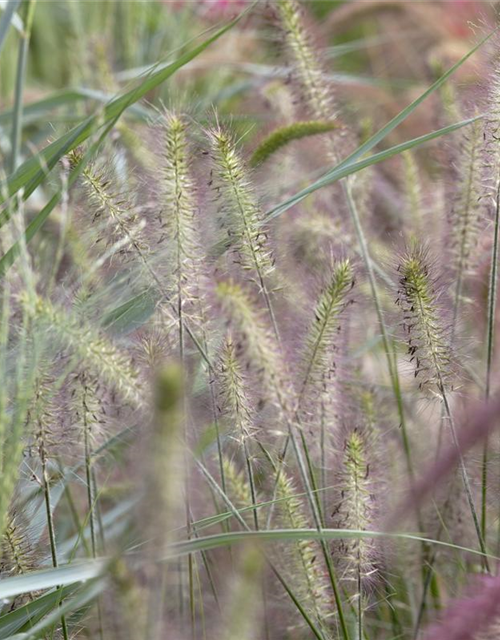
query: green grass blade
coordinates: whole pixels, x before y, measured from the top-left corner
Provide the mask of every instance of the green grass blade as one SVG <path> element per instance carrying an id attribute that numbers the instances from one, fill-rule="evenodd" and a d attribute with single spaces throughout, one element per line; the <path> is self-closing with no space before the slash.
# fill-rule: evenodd
<path id="1" fill-rule="evenodd" d="M 332 174 L 338 171 L 348 165 L 353 163 L 367 153 L 390 134 L 394 129 L 411 115 L 423 101 L 443 85 L 450 76 L 470 57 L 497 32 L 497 28 L 484 38 L 447 71 L 425 91 L 377 132 L 338 165 L 328 172 L 321 178 L 276 207 L 269 214 L 271 218 L 282 213 L 299 202 L 318 189 L 330 183 Z"/>
<path id="2" fill-rule="evenodd" d="M 154 312 L 156 307 L 157 297 L 154 293 L 148 290 L 131 298 L 108 313 L 106 315 L 103 321 L 103 327 L 116 335 L 123 335 L 136 330 L 146 322 Z"/>
<path id="3" fill-rule="evenodd" d="M 165 68 L 155 72 L 151 72 L 133 89 L 117 97 L 109 103 L 99 112 L 91 116 L 49 145 L 42 150 L 40 154 L 31 158 L 21 165 L 15 173 L 8 178 L 5 190 L 11 196 L 23 188 L 23 196 L 26 200 L 40 184 L 61 158 L 73 149 L 87 140 L 95 131 L 100 129 L 111 121 L 120 117 L 124 111 L 170 77 L 181 68 L 201 54 L 204 50 L 228 31 L 241 19 L 242 13 L 202 43 L 188 52 L 182 55 Z"/>
<path id="4" fill-rule="evenodd" d="M 439 546 L 458 551 L 470 553 L 483 557 L 487 557 L 493 560 L 498 560 L 494 555 L 483 553 L 479 550 L 449 543 L 412 534 L 394 533 L 378 531 L 339 529 L 328 529 L 324 528 L 320 531 L 313 529 L 285 529 L 237 531 L 212 535 L 184 541 L 171 546 L 172 552 L 168 558 L 195 552 L 218 548 L 250 539 L 257 541 L 276 542 L 281 542 L 305 540 L 316 540 L 323 541 L 343 539 L 370 539 L 386 537 L 390 539 L 396 539 Z"/>
<path id="5" fill-rule="evenodd" d="M 0 54 L 2 50 L 5 43 L 5 39 L 9 30 L 14 14 L 21 2 L 21 0 L 9 0 L 3 12 L 2 16 L 0 20 Z"/>
<path id="6" fill-rule="evenodd" d="M 54 629 L 59 626 L 60 619 L 64 616 L 87 606 L 97 598 L 103 591 L 106 583 L 102 580 L 92 580 L 89 584 L 79 591 L 77 595 L 67 600 L 62 604 L 56 607 L 44 618 L 38 622 L 24 634 L 20 636 L 30 640 L 47 637 L 47 631 L 51 630 L 52 632 L 50 637 L 54 637 Z"/>
<path id="7" fill-rule="evenodd" d="M 78 88 L 57 91 L 39 100 L 25 103 L 24 108 L 23 121 L 24 125 L 36 123 L 41 120 L 46 121 L 47 115 L 56 109 L 63 107 L 75 108 L 76 104 L 86 101 L 94 101 L 99 103 L 106 104 L 113 100 L 114 96 L 111 94 L 87 88 Z M 154 111 L 144 105 L 138 104 L 129 106 L 128 113 L 132 114 L 141 120 L 148 121 L 155 115 Z M 0 113 L 0 126 L 7 126 L 11 122 L 14 110 L 10 109 Z"/>
<path id="8" fill-rule="evenodd" d="M 408 150 L 445 135 L 452 133 L 457 130 L 469 125 L 478 119 L 483 118 L 483 115 L 479 115 L 422 135 L 389 148 L 369 156 L 363 159 L 349 164 L 341 163 L 331 171 L 285 202 L 272 209 L 267 215 L 267 219 L 272 219 L 280 215 L 311 193 L 317 190 L 368 167 L 377 164 Z"/>
<path id="9" fill-rule="evenodd" d="M 80 563 L 75 563 L 45 570 L 33 572 L 1 580 L 0 583 L 0 598 L 10 598 L 25 593 L 78 583 L 98 577 L 104 571 L 107 562 L 101 558 L 96 560 L 90 560 Z"/>
<path id="10" fill-rule="evenodd" d="M 54 607 L 59 605 L 62 597 L 64 598 L 74 593 L 78 587 L 75 585 L 70 585 L 57 591 L 52 591 L 4 615 L 0 616 L 0 640 L 4 640 L 13 634 L 24 631 L 28 631 L 31 626 L 40 620 L 51 611 Z"/>
<path id="11" fill-rule="evenodd" d="M 12 173 L 17 168 L 20 152 L 23 127 L 24 91 L 26 69 L 32 28 L 36 3 L 36 0 L 27 0 L 23 6 L 24 12 L 23 17 L 24 23 L 24 27 L 20 37 L 18 58 L 16 74 L 16 81 L 12 122 L 10 170 Z"/>

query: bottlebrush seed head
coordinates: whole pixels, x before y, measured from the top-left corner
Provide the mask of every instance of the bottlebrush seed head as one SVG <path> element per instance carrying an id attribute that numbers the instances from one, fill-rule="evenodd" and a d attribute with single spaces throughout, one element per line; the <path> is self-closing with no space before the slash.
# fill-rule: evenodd
<path id="1" fill-rule="evenodd" d="M 220 392 L 222 403 L 222 410 L 234 427 L 230 435 L 240 442 L 251 435 L 252 427 L 252 413 L 246 389 L 248 382 L 241 366 L 237 353 L 236 346 L 231 335 L 227 335 L 222 347 L 219 363 L 219 372 Z"/>
<path id="2" fill-rule="evenodd" d="M 214 172 L 213 183 L 220 197 L 221 206 L 228 226 L 231 240 L 240 257 L 243 269 L 250 273 L 252 278 L 262 285 L 262 281 L 274 272 L 274 260 L 268 244 L 267 234 L 263 225 L 264 217 L 254 190 L 250 182 L 248 171 L 242 158 L 239 153 L 232 135 L 218 125 L 208 130 L 207 135 L 211 146 Z"/>
<path id="3" fill-rule="evenodd" d="M 216 295 L 222 307 L 223 313 L 229 321 L 236 335 L 240 335 L 242 349 L 249 362 L 255 369 L 259 375 L 264 393 L 283 410 L 285 402 L 285 385 L 283 379 L 283 367 L 276 342 L 270 329 L 263 320 L 262 314 L 254 305 L 250 297 L 244 289 L 234 282 L 228 281 L 222 281 L 216 287 Z"/>
<path id="4" fill-rule="evenodd" d="M 234 462 L 225 455 L 223 458 L 223 466 L 225 479 L 231 501 L 238 509 L 249 508 L 252 504 L 252 498 L 251 489 L 244 472 L 239 470 Z M 243 516 L 249 523 L 252 519 L 252 514 L 248 510 Z"/>
<path id="5" fill-rule="evenodd" d="M 115 244 L 120 247 L 118 252 L 123 256 L 138 255 L 142 256 L 150 252 L 150 248 L 145 240 L 142 228 L 143 226 L 138 216 L 132 196 L 115 187 L 112 171 L 106 167 L 100 167 L 96 164 L 88 164 L 83 171 L 81 180 L 93 212 L 93 222 L 102 221 L 105 226 L 101 231 L 97 241 L 104 240 L 109 248 Z"/>
<path id="6" fill-rule="evenodd" d="M 195 285 L 200 271 L 201 251 L 196 224 L 196 199 L 194 183 L 190 173 L 190 163 L 186 124 L 183 118 L 172 112 L 166 112 L 163 121 L 162 188 L 162 202 L 161 219 L 162 235 L 160 240 L 166 239 L 169 243 L 169 249 L 171 257 L 171 269 L 173 276 L 172 288 L 175 295 L 181 296 L 183 304 L 195 296 Z"/>
<path id="7" fill-rule="evenodd" d="M 333 518 L 337 525 L 343 528 L 361 531 L 373 528 L 376 512 L 376 506 L 370 467 L 368 459 L 370 453 L 371 437 L 363 430 L 353 428 L 348 431 L 344 439 L 338 482 L 340 489 L 340 500 L 333 514 Z M 367 538 L 343 540 L 341 544 L 342 560 L 345 581 L 359 585 L 360 580 L 371 578 L 376 570 L 375 561 L 375 550 L 373 541 Z"/>
<path id="8" fill-rule="evenodd" d="M 91 326 L 79 320 L 72 314 L 54 306 L 49 300 L 38 297 L 35 304 L 34 318 L 50 335 L 55 336 L 68 348 L 78 355 L 82 362 L 82 367 L 89 367 L 91 372 L 111 384 L 136 405 L 140 406 L 144 399 L 137 385 L 137 373 L 128 357 L 117 350 L 115 346 Z"/>
<path id="9" fill-rule="evenodd" d="M 0 573 L 2 576 L 13 575 L 21 575 L 33 571 L 38 563 L 37 555 L 30 540 L 29 531 L 22 514 L 12 511 L 7 514 L 6 524 L 1 547 Z"/>
<path id="10" fill-rule="evenodd" d="M 452 235 L 453 265 L 458 278 L 462 278 L 470 268 L 480 226 L 480 220 L 482 205 L 480 197 L 482 189 L 481 185 L 482 175 L 482 128 L 480 119 L 470 125 L 462 136 L 462 141 L 457 169 L 456 191 L 450 218 L 450 230 Z"/>
<path id="11" fill-rule="evenodd" d="M 451 351 L 448 339 L 448 331 L 443 322 L 442 312 L 435 280 L 431 275 L 428 252 L 425 248 L 414 245 L 403 255 L 398 265 L 399 283 L 398 296 L 396 302 L 401 309 L 403 317 L 403 326 L 408 345 L 408 352 L 414 367 L 415 377 L 420 379 L 419 385 L 421 389 L 437 386 L 438 390 L 442 389 L 450 378 L 452 364 Z"/>
<path id="12" fill-rule="evenodd" d="M 333 267 L 330 280 L 320 295 L 314 311 L 314 316 L 306 340 L 304 360 L 305 370 L 302 386 L 301 396 L 311 384 L 320 383 L 327 372 L 332 363 L 332 356 L 340 326 L 340 316 L 348 301 L 348 295 L 354 284 L 353 271 L 349 260 L 343 260 Z"/>
<path id="13" fill-rule="evenodd" d="M 293 577 L 293 585 L 296 591 L 300 595 L 308 610 L 314 617 L 322 626 L 333 608 L 329 592 L 326 574 L 319 559 L 320 553 L 317 543 L 307 540 L 300 540 L 294 545 L 287 546 L 287 569 Z M 300 498 L 296 496 L 297 490 L 292 480 L 284 471 L 280 471 L 277 484 L 278 516 L 283 527 L 294 529 L 306 529 L 310 527 L 310 523 L 305 514 L 304 505 Z"/>
<path id="14" fill-rule="evenodd" d="M 296 0 L 277 0 L 276 7 L 280 23 L 284 36 L 287 50 L 293 62 L 296 79 L 301 88 L 301 93 L 311 116 L 317 120 L 331 120 L 335 115 L 335 105 L 321 66 L 318 61 L 318 57 L 312 46 L 310 37 L 303 24 L 300 6 Z"/>

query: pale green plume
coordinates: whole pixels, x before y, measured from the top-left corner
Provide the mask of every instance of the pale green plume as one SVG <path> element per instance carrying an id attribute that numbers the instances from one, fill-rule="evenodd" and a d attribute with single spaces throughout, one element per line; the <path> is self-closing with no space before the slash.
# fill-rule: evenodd
<path id="1" fill-rule="evenodd" d="M 135 253 L 144 262 L 149 251 L 134 205 L 130 197 L 116 189 L 112 175 L 108 169 L 100 168 L 95 164 L 87 164 L 82 173 L 82 182 L 93 212 L 93 220 L 103 224 L 102 236 L 108 246 L 116 242 L 119 247 L 119 253 L 124 254 Z M 73 152 L 69 159 L 74 163 L 77 158 L 77 152 Z M 111 228 L 111 233 L 107 230 Z"/>
<path id="2" fill-rule="evenodd" d="M 253 153 L 249 164 L 253 167 L 259 166 L 265 162 L 278 151 L 293 141 L 308 137 L 330 132 L 339 126 L 335 122 L 327 121 L 316 121 L 296 122 L 276 129 L 269 134 L 259 145 Z"/>
<path id="3" fill-rule="evenodd" d="M 403 316 L 403 324 L 407 337 L 409 354 L 414 365 L 415 377 L 419 378 L 420 388 L 436 386 L 441 392 L 450 376 L 452 361 L 447 328 L 443 323 L 441 306 L 430 271 L 429 260 L 426 250 L 414 244 L 403 256 L 398 267 L 399 277 L 399 289 L 397 303 L 401 308 Z"/>
<path id="4" fill-rule="evenodd" d="M 252 411 L 247 393 L 245 388 L 248 383 L 238 358 L 236 347 L 230 334 L 224 342 L 220 358 L 219 369 L 219 375 L 222 404 L 222 409 L 233 426 L 230 434 L 242 444 L 251 434 L 253 427 Z"/>
<path id="5" fill-rule="evenodd" d="M 330 89 L 309 36 L 303 26 L 300 7 L 299 3 L 295 0 L 277 0 L 276 5 L 287 48 L 293 62 L 298 82 L 301 86 L 301 91 L 309 111 L 316 120 L 331 120 L 335 115 L 335 107 Z"/>
<path id="6" fill-rule="evenodd" d="M 247 509 L 253 505 L 252 490 L 244 472 L 239 470 L 233 460 L 224 455 L 223 460 L 224 475 L 226 484 L 226 490 L 233 505 L 238 509 Z M 251 511 L 247 511 L 241 514 L 249 526 L 253 521 L 253 515 Z"/>
<path id="7" fill-rule="evenodd" d="M 200 247 L 195 217 L 196 203 L 194 184 L 190 174 L 190 165 L 186 123 L 181 117 L 171 112 L 167 112 L 164 117 L 163 124 L 164 135 L 163 139 L 162 170 L 161 176 L 162 202 L 161 214 L 162 232 L 161 240 L 167 241 L 170 254 L 170 266 L 172 277 L 172 301 L 179 314 L 179 322 L 183 322 L 186 304 L 192 303 L 197 293 L 198 282 L 200 275 Z"/>
<path id="8" fill-rule="evenodd" d="M 337 337 L 340 324 L 340 315 L 347 303 L 347 297 L 353 285 L 353 272 L 349 261 L 345 260 L 334 266 L 330 280 L 321 293 L 314 311 L 314 318 L 311 324 L 306 340 L 304 359 L 305 370 L 301 389 L 300 400 L 306 395 L 310 386 L 321 382 L 332 363 L 333 352 L 336 345 Z"/>
<path id="9" fill-rule="evenodd" d="M 422 187 L 419 173 L 419 169 L 414 154 L 409 150 L 401 153 L 404 169 L 404 180 L 405 190 L 408 212 L 413 222 L 413 227 L 420 232 L 423 228 L 423 218 L 424 212 L 423 208 Z"/>
<path id="10" fill-rule="evenodd" d="M 456 191 L 450 220 L 451 226 L 453 257 L 453 267 L 456 275 L 455 308 L 454 314 L 456 318 L 463 287 L 463 280 L 472 265 L 480 224 L 480 216 L 482 207 L 480 199 L 482 188 L 482 127 L 480 121 L 476 119 L 462 136 L 462 143 L 459 153 L 457 170 Z"/>
<path id="11" fill-rule="evenodd" d="M 142 405 L 143 399 L 137 381 L 137 373 L 128 357 L 120 351 L 101 334 L 89 325 L 75 317 L 73 314 L 55 306 L 48 300 L 38 297 L 33 309 L 34 319 L 51 337 L 55 336 L 81 360 L 83 365 L 87 367 L 97 376 L 112 385 L 137 406 Z"/>
<path id="12" fill-rule="evenodd" d="M 290 577 L 296 593 L 300 596 L 302 603 L 308 612 L 321 627 L 327 638 L 331 636 L 327 633 L 328 617 L 332 615 L 334 606 L 329 595 L 329 584 L 326 572 L 320 559 L 321 555 L 321 550 L 318 544 L 307 540 L 302 540 L 290 545 L 285 549 L 285 568 Z M 276 494 L 278 519 L 283 528 L 300 529 L 310 528 L 310 523 L 305 513 L 304 506 L 300 498 L 296 496 L 297 492 L 293 482 L 283 470 L 278 477 Z"/>
<path id="13" fill-rule="evenodd" d="M 373 516 L 374 508 L 372 494 L 372 482 L 369 476 L 369 468 L 367 458 L 367 441 L 361 432 L 355 429 L 345 437 L 341 471 L 340 473 L 339 486 L 342 497 L 337 517 L 340 525 L 348 529 L 359 530 L 363 531 L 370 528 L 373 523 Z M 368 539 L 362 538 L 343 541 L 343 546 L 346 554 L 343 560 L 347 566 L 348 572 L 345 579 L 358 579 L 358 574 L 365 575 L 371 572 L 373 568 L 370 563 L 373 552 L 372 542 Z"/>
<path id="14" fill-rule="evenodd" d="M 223 281 L 216 286 L 216 294 L 225 315 L 230 321 L 234 331 L 241 335 L 243 351 L 246 357 L 258 373 L 260 378 L 263 393 L 281 409 L 287 405 L 286 394 L 286 385 L 284 379 L 284 371 L 277 345 L 272 332 L 262 317 L 262 312 L 255 307 L 250 297 L 242 287 L 232 281 Z"/>
<path id="15" fill-rule="evenodd" d="M 35 551 L 30 540 L 30 535 L 22 513 L 11 511 L 7 517 L 7 522 L 3 537 L 1 558 L 0 565 L 0 574 L 4 577 L 11 575 L 22 575 L 34 570 L 38 564 Z"/>
<path id="16" fill-rule="evenodd" d="M 254 435 L 253 413 L 246 389 L 249 382 L 242 369 L 232 337 L 228 335 L 223 345 L 219 366 L 219 378 L 223 413 L 229 422 L 230 428 L 229 434 L 237 441 L 243 451 L 246 464 L 246 481 L 238 480 L 235 474 L 235 469 L 228 468 L 223 475 L 229 474 L 227 481 L 229 486 L 233 485 L 233 494 L 238 483 L 241 487 L 248 488 L 248 504 L 257 504 L 257 493 L 254 476 L 251 440 Z M 258 513 L 254 511 L 253 518 L 256 528 L 258 528 Z M 229 461 L 224 461 L 225 470 Z"/>
<path id="17" fill-rule="evenodd" d="M 372 495 L 373 487 L 369 476 L 370 470 L 367 460 L 368 444 L 365 437 L 355 428 L 347 436 L 344 443 L 344 449 L 339 481 L 341 499 L 334 517 L 340 527 L 358 531 L 363 531 L 373 527 L 374 513 L 374 499 Z M 357 637 L 362 640 L 364 624 L 364 611 L 366 607 L 364 583 L 368 578 L 372 579 L 376 572 L 373 542 L 369 538 L 344 539 L 340 546 L 341 562 L 343 570 L 343 576 L 348 594 L 356 601 L 357 619 Z"/>
<path id="18" fill-rule="evenodd" d="M 222 206 L 227 216 L 231 239 L 241 257 L 242 266 L 258 284 L 263 290 L 267 289 L 267 279 L 274 270 L 273 258 L 268 244 L 267 237 L 263 224 L 264 216 L 253 188 L 249 181 L 248 172 L 231 134 L 218 125 L 208 130 L 208 136 L 211 146 L 215 173 L 216 185 L 220 192 Z"/>

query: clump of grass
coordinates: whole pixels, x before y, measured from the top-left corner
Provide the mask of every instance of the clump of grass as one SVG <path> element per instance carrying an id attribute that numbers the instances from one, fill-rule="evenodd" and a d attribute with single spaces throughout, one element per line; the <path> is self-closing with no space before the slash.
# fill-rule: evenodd
<path id="1" fill-rule="evenodd" d="M 242 64 L 218 74 L 217 65 L 185 67 L 181 83 L 191 103 L 195 86 L 201 97 L 199 116 L 137 104 L 123 123 L 112 122 L 142 94 L 161 103 L 159 83 L 207 48 L 204 43 L 136 79 L 137 85 L 80 124 L 86 92 L 59 93 L 22 108 L 24 72 L 18 74 L 11 150 L 0 139 L 0 151 L 16 165 L 38 142 L 28 138 L 34 128 L 45 138 L 47 109 L 72 101 L 77 126 L 2 182 L 1 245 L 6 254 L 0 258 L 0 451 L 1 585 L 0 636 L 71 637 L 80 632 L 104 640 L 129 637 L 224 638 L 415 640 L 426 623 L 477 573 L 488 568 L 498 532 L 486 492 L 494 492 L 494 473 L 487 473 L 492 448 L 487 440 L 481 472 L 482 512 L 477 518 L 474 458 L 464 460 L 463 448 L 484 439 L 482 419 L 462 438 L 455 423 L 463 405 L 479 394 L 489 400 L 485 421 L 493 422 L 494 361 L 499 207 L 498 80 L 493 80 L 484 144 L 479 119 L 471 121 L 456 151 L 453 183 L 449 167 L 421 160 L 419 139 L 368 157 L 415 108 L 420 98 L 385 126 L 384 108 L 392 113 L 392 93 L 350 73 L 341 93 L 327 67 L 328 55 L 357 49 L 360 61 L 368 50 L 373 68 L 381 59 L 372 42 L 352 42 L 321 52 L 313 25 L 315 9 L 293 0 L 278 0 L 273 6 L 291 82 L 268 80 L 266 66 L 244 65 L 245 83 L 234 82 Z M 392 561 L 386 565 L 375 539 L 388 533 L 379 526 L 380 513 L 427 468 L 429 437 L 438 433 L 446 470 L 458 461 L 463 486 L 445 487 L 444 508 L 434 502 L 441 525 L 431 540 L 418 512 L 412 535 L 391 531 Z M 84 18 L 76 8 L 70 13 L 83 35 L 91 21 L 104 16 L 124 39 L 115 60 L 108 60 L 103 32 L 97 46 L 98 74 L 85 74 L 86 83 L 117 88 L 152 60 L 147 38 L 132 39 L 136 27 L 151 34 L 162 7 L 115 2 Z M 487 306 L 486 385 L 476 375 L 481 354 L 475 324 L 462 309 L 479 241 L 487 243 L 491 231 L 479 221 L 489 203 L 494 222 Z M 400 351 L 387 320 L 394 282 L 383 266 L 394 245 L 386 206 L 402 207 L 400 233 L 410 245 L 399 261 L 397 301 L 414 378 L 399 377 Z M 422 206 L 437 200 L 447 182 L 451 209 L 443 253 L 433 260 L 425 247 L 433 241 Z M 459 508 L 465 495 L 480 546 L 466 542 L 449 506 L 456 494 Z M 256 73 L 253 128 L 225 116 L 243 106 L 248 77 Z M 270 49 L 240 20 L 231 52 L 235 54 L 244 40 L 264 64 Z M 466 614 L 452 607 L 436 634 L 454 633 L 457 619 L 470 637 L 476 631 Z M 171 12 L 171 29 L 198 29 L 206 17 L 180 10 Z M 324 162 L 331 166 L 310 200 L 285 195 L 309 185 Z M 380 101 L 370 117 L 373 137 L 363 130 L 365 104 L 357 100 L 360 80 L 366 95 Z M 395 164 L 377 164 L 405 147 L 406 180 L 393 175 Z M 496 609 L 481 590 L 474 601 L 496 625 Z M 361 136 L 365 143 L 339 165 L 345 149 Z M 43 177 L 62 160 L 61 184 Z M 0 41 L 12 16 L 9 6 L 0 19 Z M 220 115 L 206 118 L 202 105 L 217 103 Z M 429 410 L 429 398 L 437 399 L 442 417 Z M 448 292 L 433 275 L 439 270 L 450 284 Z M 344 174 L 337 188 L 317 190 Z M 23 56 L 28 51 L 28 32 L 21 32 Z M 272 120 L 272 133 L 263 139 L 261 127 Z M 459 368 L 456 354 L 467 350 L 468 358 Z M 33 40 L 37 47 L 41 35 L 35 18 Z M 125 58 L 132 67 L 113 77 Z M 484 582 L 491 594 L 497 587 L 493 577 Z M 272 216 L 295 203 L 279 222 Z M 27 1 L 19 15 L 27 15 L 35 3 Z M 449 425 L 451 449 L 441 432 Z"/>

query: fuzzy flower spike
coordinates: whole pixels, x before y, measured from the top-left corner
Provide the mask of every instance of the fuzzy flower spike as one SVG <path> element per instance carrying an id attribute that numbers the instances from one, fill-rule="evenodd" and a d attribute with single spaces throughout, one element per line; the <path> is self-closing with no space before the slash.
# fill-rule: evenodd
<path id="1" fill-rule="evenodd" d="M 399 277 L 399 288 L 397 302 L 403 312 L 403 324 L 408 345 L 408 352 L 414 367 L 415 377 L 419 379 L 420 389 L 435 387 L 441 392 L 449 379 L 451 372 L 451 356 L 447 329 L 442 321 L 442 311 L 429 264 L 428 250 L 417 245 L 412 245 L 402 257 L 398 267 Z"/>

